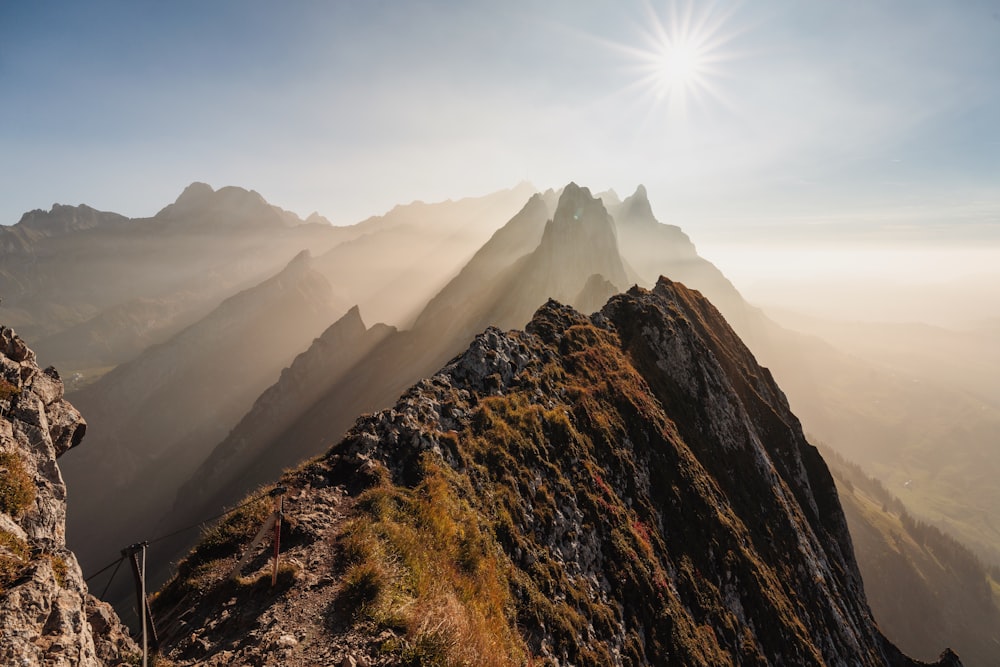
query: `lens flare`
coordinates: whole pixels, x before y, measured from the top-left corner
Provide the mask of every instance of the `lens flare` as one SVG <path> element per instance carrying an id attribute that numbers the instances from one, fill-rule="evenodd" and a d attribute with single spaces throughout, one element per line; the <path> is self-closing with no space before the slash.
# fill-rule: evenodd
<path id="1" fill-rule="evenodd" d="M 617 45 L 630 58 L 636 76 L 629 88 L 644 96 L 651 97 L 656 107 L 665 104 L 669 115 L 685 117 L 689 107 L 706 103 L 710 99 L 726 104 L 718 81 L 724 74 L 720 64 L 735 57 L 726 47 L 737 33 L 727 26 L 732 12 L 722 12 L 713 4 L 702 4 L 671 2 L 661 15 L 652 5 L 646 5 L 646 14 L 637 45 Z"/>

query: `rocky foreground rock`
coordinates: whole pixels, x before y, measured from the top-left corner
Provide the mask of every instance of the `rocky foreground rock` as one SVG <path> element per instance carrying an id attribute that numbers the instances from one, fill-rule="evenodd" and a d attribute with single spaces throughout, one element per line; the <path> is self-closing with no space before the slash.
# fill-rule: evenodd
<path id="1" fill-rule="evenodd" d="M 87 425 L 75 408 L 63 399 L 63 384 L 54 369 L 41 370 L 36 363 L 34 352 L 10 329 L 0 326 L 0 664 L 14 666 L 78 666 L 91 667 L 131 664 L 138 651 L 111 607 L 90 595 L 74 554 L 65 547 L 66 489 L 55 459 L 81 442 Z"/>
<path id="2" fill-rule="evenodd" d="M 917 665 L 882 636 L 869 610 L 836 489 L 824 461 L 805 438 L 781 391 L 711 305 L 697 293 L 662 278 L 651 292 L 633 287 L 590 318 L 552 301 L 541 308 L 524 331 L 487 330 L 440 373 L 413 386 L 393 408 L 364 418 L 326 455 L 284 475 L 283 557 L 274 587 L 267 543 L 236 573 L 233 566 L 271 510 L 270 500 L 258 494 L 220 525 L 190 554 L 154 606 L 170 658 L 180 664 L 731 665 Z M 937 665 L 961 664 L 947 650 Z"/>

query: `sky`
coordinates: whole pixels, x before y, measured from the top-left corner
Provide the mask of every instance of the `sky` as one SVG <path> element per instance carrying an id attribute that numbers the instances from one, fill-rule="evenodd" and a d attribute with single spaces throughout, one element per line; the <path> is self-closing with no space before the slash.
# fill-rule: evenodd
<path id="1" fill-rule="evenodd" d="M 526 180 L 543 189 L 574 181 L 598 191 L 613 187 L 622 197 L 644 182 L 659 219 L 682 226 L 698 244 L 724 254 L 749 243 L 932 245 L 952 247 L 1000 247 L 1000 3 L 971 0 L 668 2 L 383 1 L 261 2 L 257 0 L 37 2 L 0 2 L 0 223 L 14 224 L 26 210 L 81 203 L 135 217 L 153 215 L 192 181 L 247 187 L 304 217 L 315 210 L 337 224 L 349 224 L 412 200 L 434 201 L 488 193 Z"/>

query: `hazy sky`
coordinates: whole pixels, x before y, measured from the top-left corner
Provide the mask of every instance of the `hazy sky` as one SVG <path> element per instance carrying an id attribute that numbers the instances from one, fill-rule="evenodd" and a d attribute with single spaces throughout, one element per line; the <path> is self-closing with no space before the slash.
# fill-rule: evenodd
<path id="1" fill-rule="evenodd" d="M 152 215 L 194 180 L 256 189 L 270 201 L 305 216 L 316 209 L 336 223 L 349 223 L 415 198 L 429 201 L 486 193 L 526 179 L 545 189 L 574 180 L 598 191 L 611 186 L 623 195 L 645 182 L 660 220 L 678 223 L 698 239 L 777 237 L 788 241 L 871 238 L 1000 243 L 1000 3 L 970 0 L 699 2 L 404 2 L 362 1 L 32 2 L 0 1 L 0 223 L 13 224 L 28 209 L 82 203 L 132 216 Z M 687 70 L 677 74 L 676 58 L 659 70 L 649 62 L 665 58 L 658 34 L 686 48 Z"/>

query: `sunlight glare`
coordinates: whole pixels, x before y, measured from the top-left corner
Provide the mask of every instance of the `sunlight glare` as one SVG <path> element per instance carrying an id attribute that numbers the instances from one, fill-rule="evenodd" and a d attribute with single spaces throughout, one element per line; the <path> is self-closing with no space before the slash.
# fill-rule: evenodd
<path id="1" fill-rule="evenodd" d="M 658 74 L 660 78 L 659 82 L 661 90 L 657 92 L 661 97 L 678 87 L 684 88 L 696 84 L 702 65 L 700 52 L 693 44 L 683 41 L 675 44 L 664 44 L 658 59 Z"/>
<path id="2" fill-rule="evenodd" d="M 723 48 L 735 35 L 735 31 L 723 29 L 731 14 L 718 11 L 713 4 L 701 4 L 687 3 L 673 2 L 667 5 L 667 12 L 662 16 L 650 5 L 646 4 L 646 20 L 641 31 L 641 46 L 625 49 L 634 60 L 638 78 L 631 87 L 637 90 L 641 95 L 651 97 L 655 106 L 665 103 L 669 115 L 685 117 L 689 102 L 702 103 L 706 97 L 726 103 L 716 80 L 723 74 L 718 65 L 734 56 Z"/>

